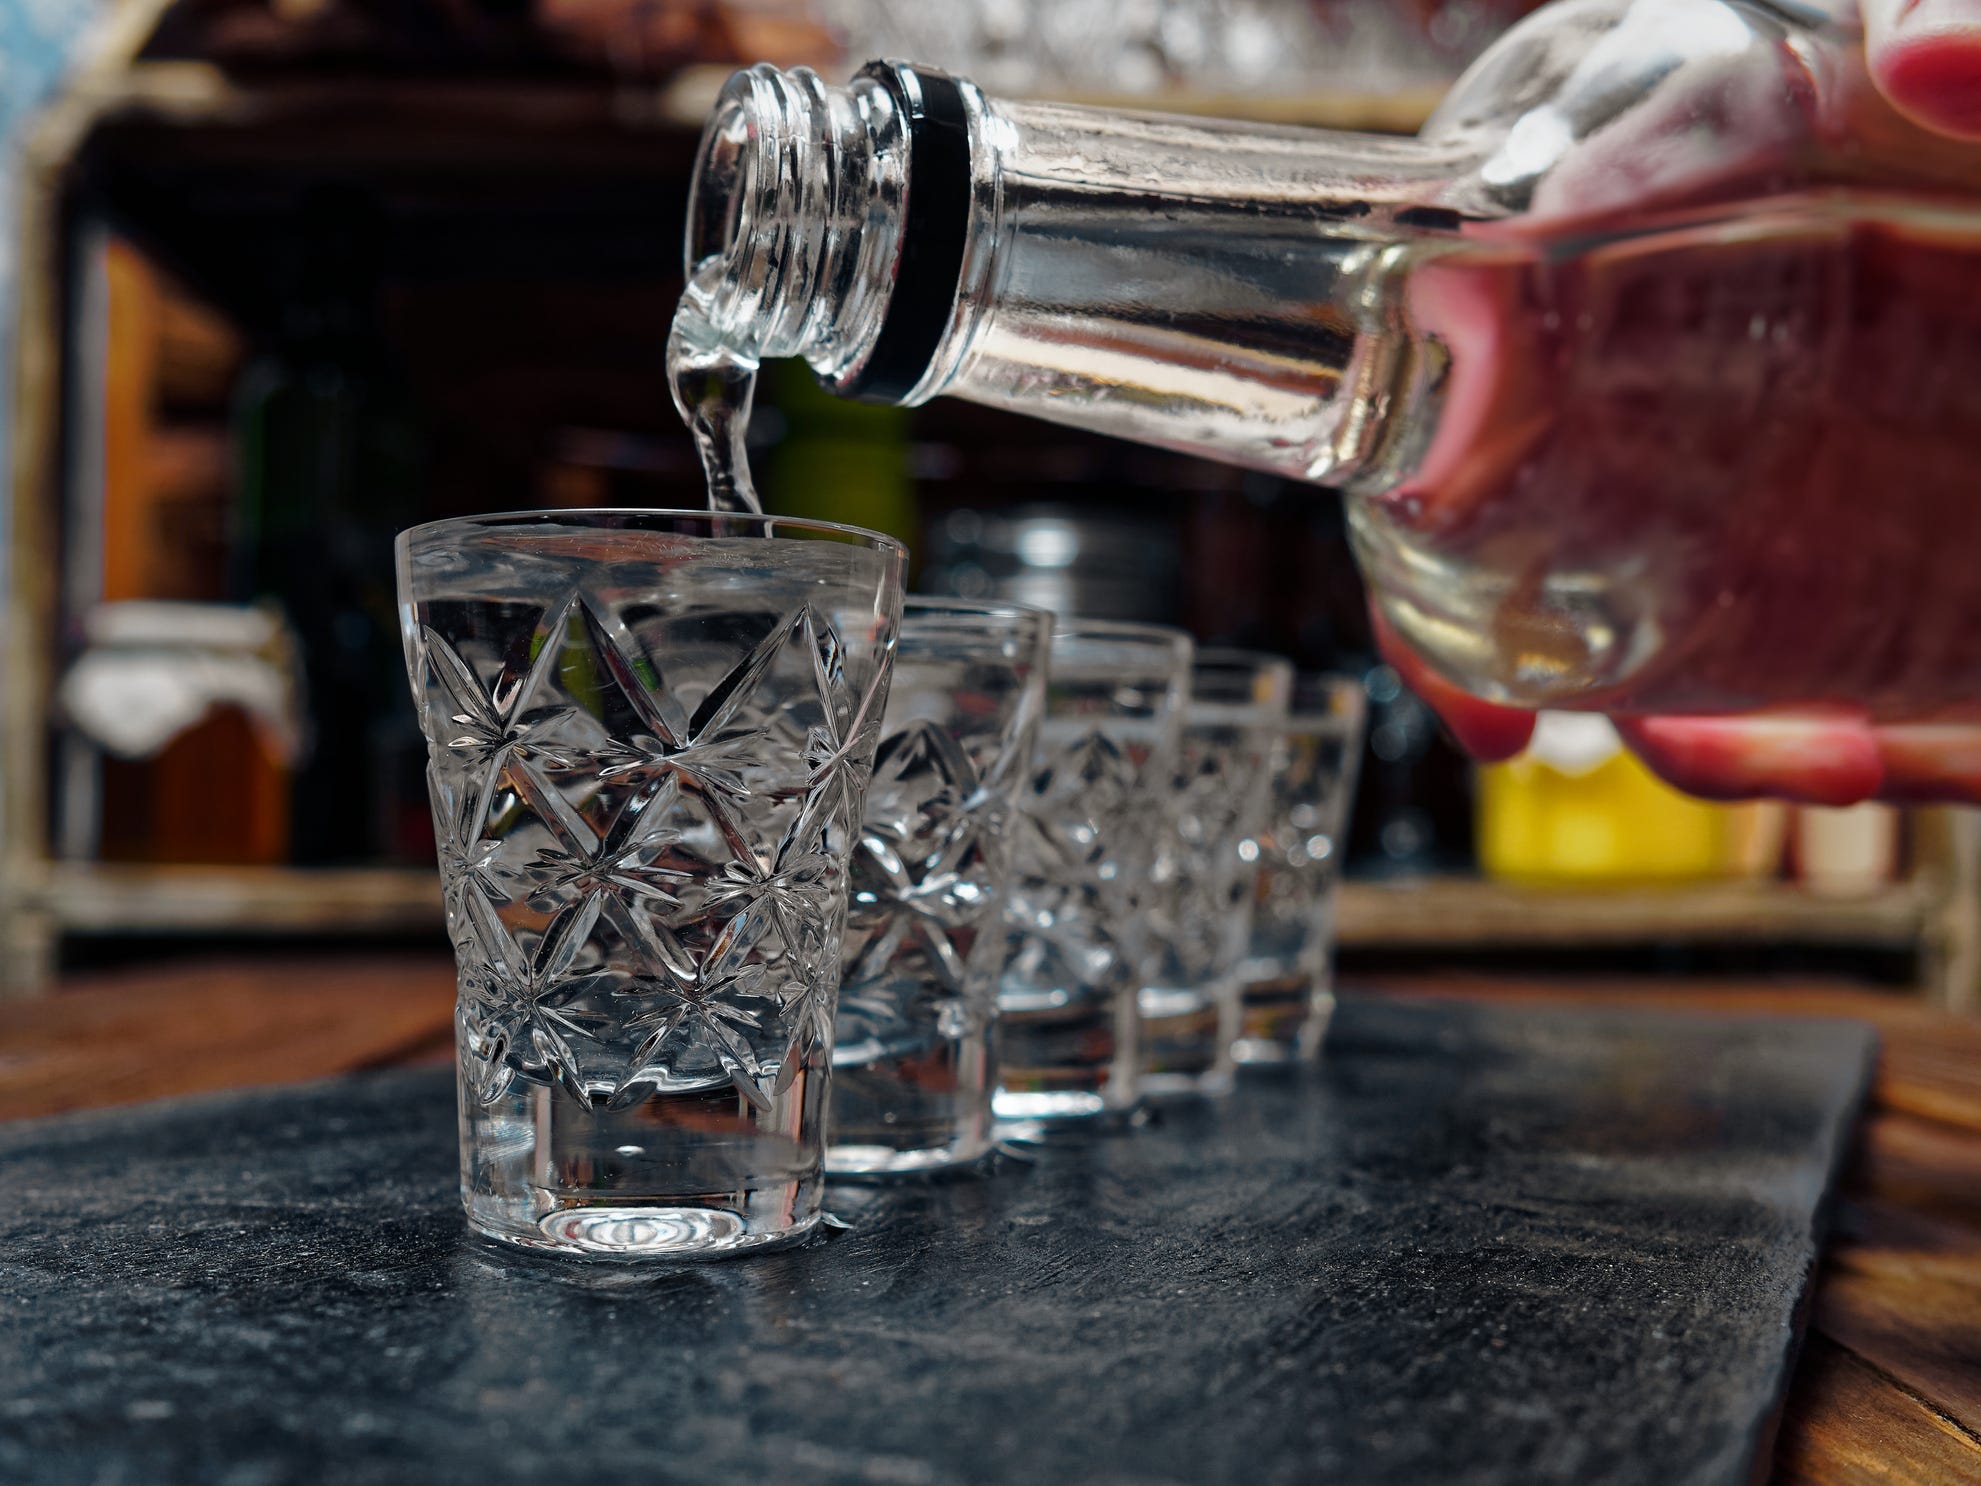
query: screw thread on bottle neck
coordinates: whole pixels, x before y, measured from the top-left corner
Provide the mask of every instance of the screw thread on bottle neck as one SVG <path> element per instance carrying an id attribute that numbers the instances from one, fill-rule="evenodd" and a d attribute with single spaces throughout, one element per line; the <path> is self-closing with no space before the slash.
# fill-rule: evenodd
<path id="1" fill-rule="evenodd" d="M 702 138 L 690 199 L 686 270 L 704 299 L 709 326 L 725 345 L 749 359 L 802 356 L 821 377 L 839 378 L 858 366 L 877 336 L 894 277 L 907 184 L 908 145 L 899 109 L 889 89 L 865 76 L 842 88 L 828 86 L 810 69 L 781 70 L 761 64 L 735 74 L 722 91 Z"/>

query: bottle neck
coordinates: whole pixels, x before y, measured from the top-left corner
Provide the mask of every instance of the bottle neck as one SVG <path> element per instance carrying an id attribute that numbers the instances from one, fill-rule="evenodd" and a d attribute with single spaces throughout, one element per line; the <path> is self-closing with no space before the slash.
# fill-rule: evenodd
<path id="1" fill-rule="evenodd" d="M 1381 288 L 1397 246 L 1455 230 L 1458 215 L 1438 203 L 1472 162 L 1469 153 L 1408 140 L 988 99 L 969 84 L 918 68 L 874 63 L 847 88 L 826 88 L 812 72 L 753 67 L 730 80 L 705 135 L 690 212 L 689 267 L 710 298 L 708 317 L 724 340 L 754 356 L 802 356 L 835 392 L 906 404 L 948 394 L 1057 421 L 1315 479 L 1332 479 L 1367 458 L 1369 381 L 1394 372 L 1371 364 L 1391 316 Z"/>
<path id="2" fill-rule="evenodd" d="M 1413 244 L 1455 233 L 1459 214 L 1439 204 L 1470 159 L 1418 140 L 1116 112 L 1044 103 L 996 101 L 987 107 L 979 169 L 990 179 L 992 207 L 975 232 L 986 243 L 981 271 L 964 284 L 955 326 L 919 392 L 948 395 L 1117 436 L 1328 484 L 1350 480 L 1397 428 L 1382 412 L 1395 379 L 1413 374 L 1393 286 Z"/>

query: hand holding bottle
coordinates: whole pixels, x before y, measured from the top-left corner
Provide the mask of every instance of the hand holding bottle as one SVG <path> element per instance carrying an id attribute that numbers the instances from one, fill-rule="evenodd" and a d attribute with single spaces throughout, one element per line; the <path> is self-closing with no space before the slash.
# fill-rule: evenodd
<path id="1" fill-rule="evenodd" d="M 1981 802 L 1981 727 L 1959 722 L 1881 724 L 1863 713 L 1832 710 L 1721 716 L 1620 716 L 1615 719 L 1624 739 L 1655 772 L 1690 793 L 1717 799 L 1772 795 L 1827 804 L 1845 804 L 1872 797 L 1898 801 L 1951 800 Z M 1889 104 L 1916 123 L 1952 138 L 1981 139 L 1981 0 L 1861 0 L 1843 0 L 1832 8 L 1844 19 L 1857 9 L 1865 30 L 1868 73 Z M 1386 650 L 1411 685 L 1439 712 L 1463 747 L 1485 762 L 1509 757 L 1523 749 L 1533 728 L 1533 714 L 1473 698 L 1432 671 L 1377 617 Z"/>
<path id="2" fill-rule="evenodd" d="M 1537 10 L 1474 62 L 1416 139 L 1221 124 L 988 96 L 967 82 L 906 64 L 875 64 L 843 89 L 760 65 L 729 80 L 710 120 L 691 204 L 688 264 L 709 282 L 708 325 L 750 357 L 799 356 L 837 393 L 910 404 L 941 395 L 1264 470 L 1341 492 L 1390 652 L 1477 753 L 1496 758 L 1521 747 L 1538 707 L 1607 712 L 1653 768 L 1699 794 L 1981 799 L 1981 504 L 1972 495 L 1981 428 L 1981 148 L 1981 0 L 1564 0 Z"/>

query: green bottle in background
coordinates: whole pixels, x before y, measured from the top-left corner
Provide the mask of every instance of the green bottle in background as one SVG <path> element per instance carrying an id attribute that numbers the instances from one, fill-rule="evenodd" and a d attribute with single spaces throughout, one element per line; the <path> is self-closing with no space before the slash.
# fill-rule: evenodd
<path id="1" fill-rule="evenodd" d="M 895 536 L 916 552 L 919 545 L 919 515 L 912 475 L 908 409 L 839 399 L 824 391 L 799 362 L 779 360 L 764 367 L 778 411 L 784 421 L 784 432 L 767 462 L 764 489 L 766 509 L 779 514 L 849 524 Z"/>

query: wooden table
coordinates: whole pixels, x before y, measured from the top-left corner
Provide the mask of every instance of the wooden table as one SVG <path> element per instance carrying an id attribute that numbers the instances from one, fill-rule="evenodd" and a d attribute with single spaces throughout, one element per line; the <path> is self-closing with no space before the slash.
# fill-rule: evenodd
<path id="1" fill-rule="evenodd" d="M 1961 1483 L 1981 1481 L 1981 1025 L 1935 1013 L 1908 999 L 1838 985 L 1632 981 L 1560 983 L 1427 975 L 1370 985 L 1393 993 L 1569 1003 L 1598 1002 L 1746 1013 L 1842 1016 L 1874 1023 L 1885 1041 L 1879 1077 L 1835 1227 L 1777 1451 L 1777 1483 Z M 446 1059 L 451 1046 L 452 966 L 431 958 L 282 960 L 270 958 L 77 981 L 45 999 L 0 1007 L 0 1118 L 26 1117 L 100 1105 Z"/>

